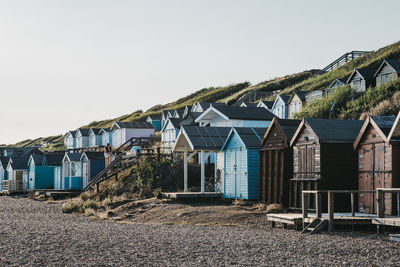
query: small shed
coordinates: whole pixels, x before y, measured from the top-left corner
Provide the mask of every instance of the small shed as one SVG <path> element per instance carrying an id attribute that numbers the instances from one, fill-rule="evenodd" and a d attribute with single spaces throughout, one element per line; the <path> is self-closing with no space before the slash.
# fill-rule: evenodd
<path id="1" fill-rule="evenodd" d="M 386 59 L 382 62 L 377 71 L 376 71 L 374 76 L 376 80 L 376 85 L 379 86 L 383 85 L 389 82 L 397 80 L 399 76 L 400 72 L 400 61 Z"/>
<path id="2" fill-rule="evenodd" d="M 82 190 L 82 166 L 81 161 L 82 153 L 74 153 L 66 152 L 63 158 L 62 164 L 63 162 L 62 169 L 62 190 Z"/>
<path id="3" fill-rule="evenodd" d="M 91 180 L 93 178 L 105 168 L 105 160 L 104 153 L 102 152 L 84 152 L 81 157 L 82 167 L 82 188 L 85 188 L 87 185 Z"/>
<path id="4" fill-rule="evenodd" d="M 245 199 L 258 199 L 259 195 L 259 153 L 258 151 L 261 147 L 261 139 L 267 128 L 244 128 L 234 127 L 230 132 L 224 144 L 221 149 L 224 153 L 224 167 L 225 171 L 224 176 L 224 198 Z"/>
<path id="5" fill-rule="evenodd" d="M 376 188 L 385 188 L 400 187 L 400 169 L 396 167 L 396 156 L 400 154 L 400 139 L 394 137 L 389 139 L 390 132 L 394 125 L 396 118 L 395 116 L 369 116 L 365 121 L 354 143 L 354 148 L 358 154 L 358 186 L 359 190 L 376 190 Z M 366 213 L 376 213 L 376 194 L 360 194 L 358 204 L 359 211 Z M 390 215 L 397 211 L 395 200 L 390 194 L 385 194 L 385 213 Z"/>
<path id="6" fill-rule="evenodd" d="M 354 70 L 348 79 L 346 83 L 351 85 L 349 86 L 357 92 L 365 92 L 367 88 L 376 86 L 375 85 L 375 80 L 374 78 L 375 70 L 371 68 L 364 68 L 360 69 L 354 69 Z"/>
<path id="7" fill-rule="evenodd" d="M 288 208 L 289 196 L 289 183 L 293 176 L 293 150 L 290 145 L 290 141 L 298 128 L 301 121 L 297 120 L 293 120 L 277 119 L 275 118 L 263 136 L 260 152 L 260 200 L 267 204 L 279 203 L 283 205 L 283 207 Z"/>
<path id="8" fill-rule="evenodd" d="M 97 147 L 102 146 L 102 135 L 100 131 L 103 129 L 101 128 L 90 128 L 89 133 L 89 147 Z"/>
<path id="9" fill-rule="evenodd" d="M 28 174 L 28 178 L 27 189 L 31 190 L 42 189 L 54 189 L 54 169 L 47 166 L 46 159 L 44 154 L 32 154 L 29 159 L 28 164 L 29 171 Z"/>
<path id="10" fill-rule="evenodd" d="M 150 115 L 146 118 L 146 122 L 151 123 L 156 131 L 161 131 L 161 119 L 160 115 Z"/>
<path id="11" fill-rule="evenodd" d="M 2 187 L 3 181 L 8 179 L 7 170 L 8 163 L 10 159 L 10 157 L 6 156 L 0 156 L 0 191 L 2 191 Z"/>
<path id="12" fill-rule="evenodd" d="M 323 95 L 323 91 L 321 90 L 314 90 L 312 91 L 311 91 L 307 93 L 306 93 L 305 97 L 306 101 L 307 104 L 313 102 L 313 101 L 322 99 Z"/>
<path id="13" fill-rule="evenodd" d="M 307 92 L 301 91 L 297 91 L 293 93 L 288 102 L 289 119 L 293 119 L 295 114 L 302 111 L 302 110 L 306 103 L 306 96 Z"/>
<path id="14" fill-rule="evenodd" d="M 104 128 L 100 130 L 101 138 L 102 136 L 102 146 L 106 146 L 108 143 L 111 144 L 112 144 L 112 133 L 110 129 L 111 128 Z"/>
<path id="15" fill-rule="evenodd" d="M 303 119 L 291 140 L 290 144 L 293 148 L 293 177 L 290 182 L 289 207 L 293 209 L 301 209 L 301 204 L 302 190 L 355 190 L 358 188 L 357 169 L 357 156 L 353 148 L 353 144 L 364 122 L 357 120 L 339 120 L 317 119 Z M 335 206 L 338 210 L 343 211 L 350 208 L 349 201 L 345 196 L 335 199 Z M 315 204 L 311 196 L 309 206 L 311 208 L 315 208 Z M 323 207 L 326 207 L 325 203 L 326 199 L 323 198 Z"/>
<path id="16" fill-rule="evenodd" d="M 154 135 L 155 130 L 152 124 L 147 122 L 140 122 L 136 121 L 130 122 L 123 122 L 117 121 L 119 122 L 114 122 L 111 128 L 112 134 L 112 147 L 116 148 L 128 141 L 130 139 L 135 137 L 138 138 L 148 138 Z"/>
<path id="17" fill-rule="evenodd" d="M 335 90 L 335 89 L 340 87 L 346 85 L 346 83 L 347 79 L 342 78 L 342 79 L 337 78 L 332 81 L 332 82 L 329 86 L 329 87 L 325 89 L 325 94 L 327 95 L 332 94 Z"/>
<path id="18" fill-rule="evenodd" d="M 169 118 L 165 124 L 161 131 L 161 138 L 162 152 L 165 153 L 169 153 L 171 152 L 179 132 L 180 124 L 183 120 L 179 118 Z"/>
<path id="19" fill-rule="evenodd" d="M 53 171 L 54 183 L 53 181 L 55 191 L 56 190 L 62 190 L 62 169 L 64 154 L 60 153 L 48 153 L 50 154 L 46 154 L 45 153 L 46 163 L 48 167 L 53 169 Z"/>
<path id="20" fill-rule="evenodd" d="M 276 98 L 272 107 L 271 112 L 281 119 L 285 119 L 288 118 L 288 102 L 290 98 L 290 96 L 283 95 L 279 94 L 277 94 Z"/>
<path id="21" fill-rule="evenodd" d="M 79 128 L 76 132 L 76 148 L 85 148 L 89 147 L 89 133 L 90 129 L 88 128 Z"/>
<path id="22" fill-rule="evenodd" d="M 24 156 L 16 157 L 12 156 L 9 161 L 7 166 L 8 180 L 3 181 L 3 190 L 6 189 L 4 184 L 7 184 L 7 190 L 12 191 L 17 191 L 26 190 L 27 186 L 26 183 L 28 180 L 28 164 L 29 156 Z"/>
<path id="23" fill-rule="evenodd" d="M 64 143 L 66 148 L 69 149 L 75 149 L 76 147 L 76 131 L 68 131 L 65 136 L 64 139 Z"/>

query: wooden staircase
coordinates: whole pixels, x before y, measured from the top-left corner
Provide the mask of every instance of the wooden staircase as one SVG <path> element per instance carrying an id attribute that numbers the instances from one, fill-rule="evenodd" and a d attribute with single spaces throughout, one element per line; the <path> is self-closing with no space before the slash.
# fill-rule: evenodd
<path id="1" fill-rule="evenodd" d="M 306 227 L 305 227 L 301 233 L 303 234 L 307 233 L 310 234 L 314 234 L 319 232 L 327 228 L 328 224 L 328 220 L 324 219 L 316 218 Z"/>
<path id="2" fill-rule="evenodd" d="M 131 157 L 126 156 L 127 152 L 131 150 L 134 145 L 141 147 L 143 144 L 148 143 L 150 138 L 139 138 L 133 137 L 120 146 L 114 151 L 115 159 L 104 169 L 89 181 L 87 186 L 83 190 L 83 192 L 93 189 L 93 186 L 96 185 L 97 192 L 99 189 L 99 184 L 104 181 L 112 177 L 117 177 L 119 172 L 124 170 L 137 164 L 139 155 Z"/>

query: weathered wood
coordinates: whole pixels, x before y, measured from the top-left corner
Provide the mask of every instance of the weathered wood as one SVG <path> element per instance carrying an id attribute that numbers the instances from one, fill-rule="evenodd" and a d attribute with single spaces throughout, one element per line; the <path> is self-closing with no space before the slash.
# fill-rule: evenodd
<path id="1" fill-rule="evenodd" d="M 315 200 L 316 214 L 317 218 L 322 218 L 322 201 L 321 192 L 320 194 L 319 192 L 315 194 Z"/>
<path id="2" fill-rule="evenodd" d="M 355 205 L 354 201 L 355 197 L 355 193 L 353 191 L 351 194 L 351 211 L 353 218 L 355 215 L 355 209 L 354 205 Z"/>

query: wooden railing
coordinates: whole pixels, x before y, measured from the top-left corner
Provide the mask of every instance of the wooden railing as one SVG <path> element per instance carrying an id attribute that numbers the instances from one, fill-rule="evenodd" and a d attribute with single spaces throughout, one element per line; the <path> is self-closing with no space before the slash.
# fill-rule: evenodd
<path id="1" fill-rule="evenodd" d="M 384 218 L 385 216 L 385 206 L 384 195 L 388 193 L 391 194 L 397 194 L 397 213 L 400 218 L 400 188 L 377 188 L 376 191 L 377 211 L 377 218 Z"/>
<path id="2" fill-rule="evenodd" d="M 10 192 L 21 191 L 25 190 L 25 183 L 24 181 L 10 180 L 4 180 L 2 183 L 2 190 L 5 191 Z"/>
<path id="3" fill-rule="evenodd" d="M 356 199 L 355 200 L 356 194 L 365 193 L 369 193 L 373 194 L 377 191 L 371 190 L 313 190 L 302 190 L 302 209 L 303 225 L 307 217 L 308 219 L 308 213 L 309 209 L 308 208 L 309 198 L 311 194 L 315 194 L 315 204 L 316 218 L 321 219 L 322 217 L 322 194 L 328 194 L 328 230 L 329 232 L 333 231 L 334 223 L 334 208 L 335 210 L 334 201 L 334 194 L 350 194 L 351 210 L 351 216 L 355 218 L 355 213 L 356 205 L 355 207 Z"/>
<path id="4" fill-rule="evenodd" d="M 346 53 L 334 61 L 324 68 L 323 67 L 322 72 L 328 72 L 333 70 L 345 64 L 346 63 L 351 61 L 355 59 L 371 52 L 372 51 L 353 51 Z"/>

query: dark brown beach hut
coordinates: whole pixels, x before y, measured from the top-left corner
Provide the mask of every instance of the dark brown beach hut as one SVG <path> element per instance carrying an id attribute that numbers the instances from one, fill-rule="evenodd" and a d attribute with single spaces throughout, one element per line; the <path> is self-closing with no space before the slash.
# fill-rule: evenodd
<path id="1" fill-rule="evenodd" d="M 297 129 L 301 121 L 297 120 L 287 120 L 274 118 L 263 137 L 262 144 L 262 149 L 260 149 L 260 189 L 259 196 L 261 201 L 267 204 L 278 203 L 282 204 L 284 207 L 288 207 L 289 193 L 289 182 L 293 175 L 293 151 L 290 145 L 290 141 Z"/>
<path id="2" fill-rule="evenodd" d="M 293 177 L 290 182 L 289 207 L 292 209 L 301 209 L 302 190 L 354 190 L 358 188 L 357 177 L 357 156 L 353 148 L 353 144 L 362 126 L 364 121 L 352 120 L 305 119 L 304 118 L 291 140 L 291 145 L 293 148 Z M 351 208 L 344 195 L 335 200 L 335 208 L 342 211 L 344 207 Z M 315 208 L 313 197 L 309 197 L 308 207 Z M 323 207 L 326 207 L 325 202 L 325 198 L 323 198 Z"/>
<path id="3" fill-rule="evenodd" d="M 376 190 L 376 188 L 391 188 L 400 186 L 400 166 L 393 164 L 400 159 L 400 135 L 396 133 L 395 129 L 398 122 L 395 116 L 369 116 L 360 131 L 354 144 L 354 148 L 358 155 L 358 172 L 359 190 Z M 376 213 L 376 194 L 365 194 L 359 194 L 358 201 L 358 207 L 360 212 L 371 213 Z M 390 194 L 385 194 L 385 214 L 392 214 L 397 213 L 395 198 Z M 390 136 L 392 128 L 394 133 Z"/>

